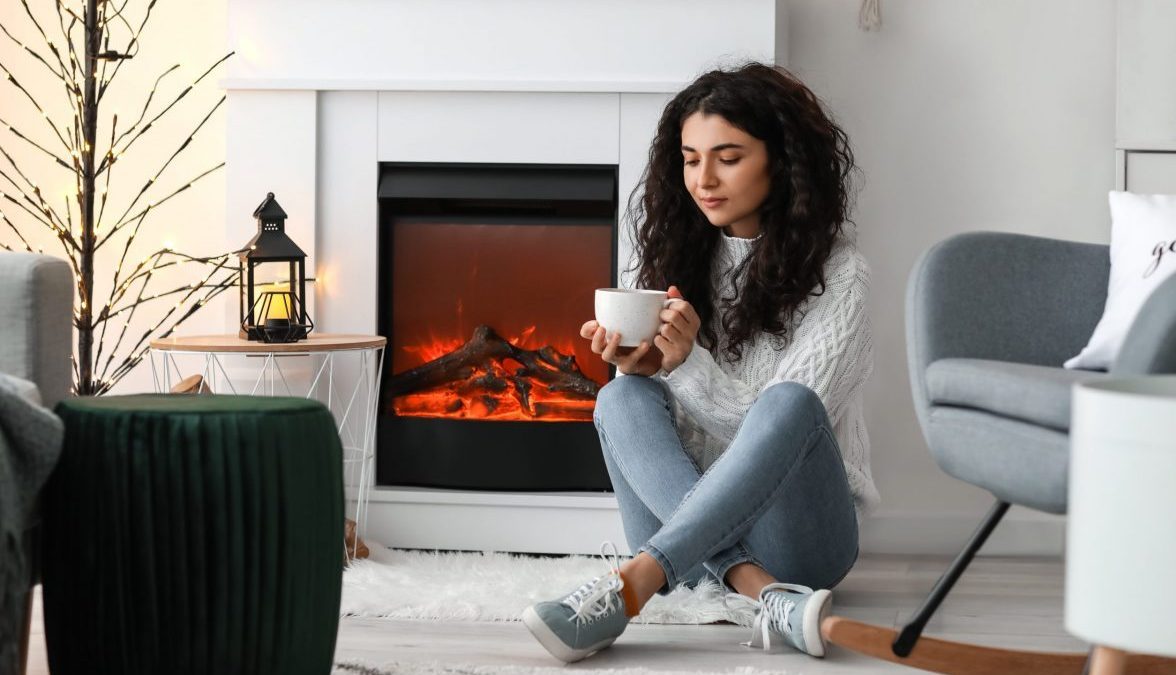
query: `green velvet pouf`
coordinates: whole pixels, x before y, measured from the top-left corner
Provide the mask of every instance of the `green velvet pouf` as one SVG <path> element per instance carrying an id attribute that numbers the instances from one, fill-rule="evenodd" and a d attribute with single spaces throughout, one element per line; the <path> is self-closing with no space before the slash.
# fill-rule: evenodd
<path id="1" fill-rule="evenodd" d="M 67 400 L 56 407 L 67 428 L 61 460 L 44 493 L 43 601 L 49 666 L 54 675 L 81 673 L 329 673 L 337 634 L 343 559 L 343 499 L 340 443 L 332 415 L 320 403 L 303 399 L 238 396 L 141 395 Z"/>

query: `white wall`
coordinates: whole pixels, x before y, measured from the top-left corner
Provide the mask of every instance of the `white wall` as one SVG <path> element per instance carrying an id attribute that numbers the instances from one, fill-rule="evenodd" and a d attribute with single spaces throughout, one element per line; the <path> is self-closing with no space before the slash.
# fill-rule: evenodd
<path id="1" fill-rule="evenodd" d="M 1104 193 L 1114 185 L 1114 0 L 1075 3 L 1062 0 L 883 0 L 883 30 L 869 34 L 856 28 L 857 0 L 792 0 L 788 17 L 790 66 L 829 103 L 850 136 L 865 176 L 857 210 L 861 244 L 874 269 L 872 313 L 877 341 L 877 369 L 868 391 L 868 413 L 874 448 L 874 469 L 884 505 L 865 536 L 870 550 L 902 549 L 913 539 L 928 542 L 927 550 L 941 550 L 963 537 L 990 500 L 985 494 L 944 476 L 929 457 L 910 406 L 901 306 L 907 275 L 918 253 L 954 232 L 994 229 L 1092 241 L 1107 241 L 1109 229 Z M 158 3 L 136 67 L 154 73 L 160 64 L 182 63 L 185 78 L 225 50 L 224 0 L 194 3 Z M 178 247 L 217 252 L 242 242 L 226 241 L 224 179 L 219 176 L 193 189 L 170 207 L 153 243 L 172 235 Z M 1033 536 L 1060 550 L 1060 529 L 1024 513 L 1024 528 L 1001 527 L 996 536 L 1030 551 Z M 224 115 L 217 114 L 188 153 L 195 167 L 224 158 Z M 184 332 L 221 332 L 228 309 L 212 307 L 187 323 Z M 7 94 L 0 101 L 0 116 L 17 125 L 37 118 Z M 7 4 L 0 17 L 8 28 L 22 25 L 20 6 Z M 125 382 L 122 392 L 148 388 L 142 369 Z M 129 154 L 123 169 L 130 175 L 150 164 Z M 0 39 L 0 57 L 6 65 L 16 62 L 11 45 Z M 222 92 L 208 86 L 195 94 L 210 104 Z M 228 214 L 249 231 L 249 212 Z M 35 156 L 4 139 L 22 161 Z"/>
<path id="2" fill-rule="evenodd" d="M 875 475 L 884 503 L 865 535 L 867 548 L 886 551 L 914 538 L 945 545 L 954 535 L 962 541 L 991 501 L 991 496 L 940 473 L 929 455 L 912 411 L 906 363 L 902 305 L 907 277 L 918 253 L 950 235 L 971 230 L 997 230 L 1106 243 L 1110 237 L 1106 192 L 1114 186 L 1115 1 L 1019 0 L 882 0 L 883 26 L 880 32 L 863 32 L 856 27 L 857 0 L 790 0 L 789 66 L 830 105 L 848 134 L 865 176 L 856 211 L 861 247 L 874 268 L 871 310 L 876 339 L 876 371 L 866 393 Z M 1023 522 L 997 529 L 993 542 L 1032 551 L 1035 538 L 1060 552 L 1061 532 L 1059 521 L 1024 511 L 1009 514 Z"/>
<path id="3" fill-rule="evenodd" d="M 108 138 L 111 112 L 119 112 L 121 129 L 132 115 L 136 118 L 157 76 L 174 63 L 181 67 L 161 82 L 152 110 L 160 109 L 159 103 L 175 96 L 226 51 L 224 0 L 209 0 L 185 3 L 163 2 L 156 4 L 142 37 L 139 55 L 126 62 L 100 107 L 100 138 Z M 209 176 L 163 206 L 146 221 L 130 258 L 133 262 L 169 241 L 178 250 L 197 255 L 213 255 L 246 242 L 225 242 L 224 170 Z M 224 92 L 218 86 L 219 73 L 213 74 L 184 99 L 117 162 L 106 217 L 122 212 L 122 208 L 165 161 Z M 148 193 L 158 199 L 225 159 L 225 130 L 223 105 Z M 69 123 L 73 116 L 56 79 L 25 54 L 21 54 L 7 37 L 0 36 L 0 60 L 46 105 L 49 117 Z M 0 143 L 53 200 L 60 210 L 66 191 L 72 192 L 72 174 L 47 162 L 43 155 L 5 132 Z M 37 112 L 6 84 L 0 85 L 0 118 L 51 148 L 56 140 Z M 5 3 L 0 12 L 0 23 L 36 50 L 44 44 L 19 3 Z M 224 332 L 223 310 L 210 305 L 181 325 L 184 333 Z M 151 389 L 150 370 L 144 362 L 115 389 L 118 394 Z M 113 246 L 99 256 L 96 268 L 96 290 L 108 288 L 117 259 Z M 48 254 L 63 256 L 59 243 L 42 228 L 28 225 L 21 230 Z M 52 3 L 29 3 L 48 33 L 59 33 Z M 159 318 L 147 306 L 133 320 L 129 334 L 141 334 Z M 167 275 L 151 287 L 163 290 L 194 279 L 196 268 L 189 268 L 190 274 Z M 132 2 L 127 14 L 141 18 L 142 2 Z M 0 242 L 14 243 L 15 235 L 0 231 Z M 10 185 L 0 178 L 0 192 L 12 192 Z M 9 204 L 3 210 L 16 221 L 18 217 Z M 236 303 L 235 295 L 227 294 L 217 301 L 230 298 Z M 250 222 L 250 212 L 237 215 Z M 8 171 L 7 163 L 0 159 L 0 166 Z"/>

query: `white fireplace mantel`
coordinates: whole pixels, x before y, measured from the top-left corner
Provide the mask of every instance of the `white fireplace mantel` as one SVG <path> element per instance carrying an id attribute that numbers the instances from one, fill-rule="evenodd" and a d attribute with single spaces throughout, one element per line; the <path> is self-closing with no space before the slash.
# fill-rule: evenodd
<path id="1" fill-rule="evenodd" d="M 734 0 L 722 3 L 698 0 L 446 0 L 228 0 L 228 33 L 235 56 L 229 63 L 229 88 L 271 88 L 282 81 L 297 89 L 339 90 L 361 88 L 400 90 L 395 82 L 685 82 L 718 61 L 749 58 L 784 63 L 785 57 L 786 13 L 781 0 Z"/>
<path id="2" fill-rule="evenodd" d="M 680 89 L 686 81 L 608 80 L 517 80 L 393 79 L 315 78 L 230 78 L 221 81 L 221 87 L 230 90 L 289 90 L 338 91 L 497 92 L 636 93 L 672 93 Z"/>
<path id="3" fill-rule="evenodd" d="M 721 4 L 696 0 L 337 0 L 229 0 L 228 22 L 234 57 L 222 86 L 227 89 L 227 239 L 245 241 L 253 227 L 248 215 L 267 192 L 274 192 L 288 215 L 287 230 L 305 251 L 317 282 L 309 306 L 317 327 L 327 332 L 374 333 L 377 329 L 377 183 L 379 162 L 476 162 L 616 165 L 622 204 L 638 183 L 659 113 L 673 93 L 704 70 L 749 59 L 784 63 L 786 27 L 783 0 L 738 0 Z M 614 498 L 607 494 L 511 494 L 377 488 L 369 511 L 368 536 L 383 543 L 402 547 L 592 553 L 603 538 L 624 542 Z M 622 227 L 617 267 L 626 268 L 632 248 Z"/>

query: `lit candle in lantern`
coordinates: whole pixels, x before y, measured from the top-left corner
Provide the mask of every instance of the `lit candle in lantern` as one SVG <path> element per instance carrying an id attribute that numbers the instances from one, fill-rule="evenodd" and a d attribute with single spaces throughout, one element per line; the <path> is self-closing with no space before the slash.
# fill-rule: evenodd
<path id="1" fill-rule="evenodd" d="M 290 282 L 277 282 L 263 287 L 263 293 L 272 293 L 271 298 L 264 321 L 279 319 L 289 320 L 291 311 L 290 304 Z"/>

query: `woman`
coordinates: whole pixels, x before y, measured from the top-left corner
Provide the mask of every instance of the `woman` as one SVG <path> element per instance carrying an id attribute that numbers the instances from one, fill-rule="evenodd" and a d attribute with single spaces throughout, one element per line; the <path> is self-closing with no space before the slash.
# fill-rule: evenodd
<path id="1" fill-rule="evenodd" d="M 845 133 L 827 116 L 814 93 L 785 71 L 754 62 L 736 70 L 707 72 L 671 100 L 658 123 L 640 201 L 631 203 L 636 234 L 639 288 L 667 288 L 674 301 L 662 311 L 660 333 L 635 349 L 619 349 L 619 338 L 589 320 L 581 329 L 596 353 L 622 373 L 599 392 L 594 418 L 634 559 L 618 565 L 614 550 L 612 570 L 561 599 L 532 606 L 523 614 L 526 625 L 554 656 L 570 663 L 611 644 L 651 597 L 709 574 L 737 593 L 757 600 L 756 632 L 767 649 L 772 633 L 815 657 L 825 654 L 818 623 L 830 608 L 830 592 L 857 560 L 859 518 L 879 500 L 871 478 L 862 407 L 862 384 L 872 371 L 872 338 L 865 307 L 869 275 L 848 222 L 849 178 L 855 166 Z"/>

